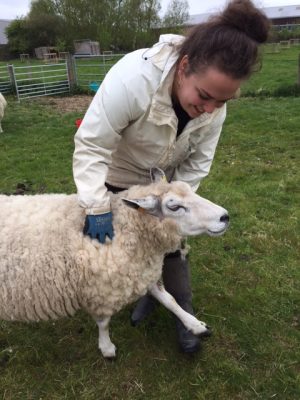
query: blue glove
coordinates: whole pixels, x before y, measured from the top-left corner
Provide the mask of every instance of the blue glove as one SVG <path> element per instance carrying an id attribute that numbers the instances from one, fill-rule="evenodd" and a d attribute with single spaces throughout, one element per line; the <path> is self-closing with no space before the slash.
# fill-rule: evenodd
<path id="1" fill-rule="evenodd" d="M 93 239 L 97 239 L 101 243 L 105 243 L 105 238 L 106 234 L 112 241 L 114 235 L 112 223 L 112 212 L 102 214 L 98 215 L 87 215 L 85 220 L 85 224 L 83 229 L 83 233 L 90 236 Z"/>

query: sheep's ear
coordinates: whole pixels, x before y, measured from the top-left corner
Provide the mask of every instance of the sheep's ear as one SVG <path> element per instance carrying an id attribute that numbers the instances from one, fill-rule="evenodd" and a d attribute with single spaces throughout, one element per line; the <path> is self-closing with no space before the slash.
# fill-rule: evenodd
<path id="1" fill-rule="evenodd" d="M 150 170 L 150 174 L 152 184 L 153 183 L 163 182 L 167 182 L 167 179 L 165 175 L 164 171 L 157 167 L 152 167 Z"/>
<path id="2" fill-rule="evenodd" d="M 128 199 L 122 198 L 123 202 L 128 206 L 135 209 L 139 210 L 143 210 L 148 213 L 152 215 L 156 216 L 160 218 L 162 217 L 161 207 L 161 203 L 159 197 L 152 195 L 146 196 L 148 197 L 137 199 Z"/>

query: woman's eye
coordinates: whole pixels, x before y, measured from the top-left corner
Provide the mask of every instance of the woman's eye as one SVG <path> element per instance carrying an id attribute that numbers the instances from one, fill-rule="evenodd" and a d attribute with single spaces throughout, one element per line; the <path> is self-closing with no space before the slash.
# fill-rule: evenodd
<path id="1" fill-rule="evenodd" d="M 206 96 L 200 93 L 199 94 L 199 98 L 202 100 L 206 100 L 205 101 L 210 99 Z"/>

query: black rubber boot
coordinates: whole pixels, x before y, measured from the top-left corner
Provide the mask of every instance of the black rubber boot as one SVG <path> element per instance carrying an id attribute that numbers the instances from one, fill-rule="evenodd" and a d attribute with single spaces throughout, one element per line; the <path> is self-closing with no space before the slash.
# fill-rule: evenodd
<path id="1" fill-rule="evenodd" d="M 199 337 L 194 335 L 193 333 L 187 330 L 187 329 L 177 317 L 173 317 L 175 318 L 177 337 L 178 342 L 180 350 L 185 353 L 194 353 L 200 350 L 201 346 L 201 343 Z M 181 305 L 179 301 L 176 302 L 186 311 L 193 315 L 193 311 L 190 307 L 189 308 L 190 304 L 181 303 Z"/>
<path id="2" fill-rule="evenodd" d="M 164 261 L 163 274 L 163 280 L 165 288 L 175 299 L 180 306 L 186 311 L 193 315 L 192 300 L 192 296 L 190 282 L 190 276 L 188 258 L 183 259 L 179 251 L 166 256 Z M 199 351 L 200 347 L 200 339 L 187 329 L 177 317 L 175 317 L 177 336 L 178 343 L 181 351 L 190 354 Z"/>
<path id="3" fill-rule="evenodd" d="M 141 322 L 153 311 L 157 304 L 156 300 L 151 296 L 151 295 L 147 294 L 146 295 L 140 298 L 137 303 L 131 315 L 131 322 L 132 326 L 136 326 Z"/>

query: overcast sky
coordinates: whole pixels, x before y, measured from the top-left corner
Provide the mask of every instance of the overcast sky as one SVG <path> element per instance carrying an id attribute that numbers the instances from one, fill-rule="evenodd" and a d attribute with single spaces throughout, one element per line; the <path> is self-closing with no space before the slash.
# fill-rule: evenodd
<path id="1" fill-rule="evenodd" d="M 0 19 L 15 19 L 13 18 L 24 16 L 28 13 L 31 0 L 0 0 Z M 190 15 L 204 13 L 219 10 L 226 4 L 226 0 L 210 0 L 206 1 L 200 0 L 188 0 L 190 6 L 189 11 Z M 296 5 L 300 5 L 300 0 L 254 0 L 255 4 L 262 7 L 271 6 Z M 168 4 L 171 0 L 161 0 L 162 8 L 162 12 L 164 13 Z"/>

